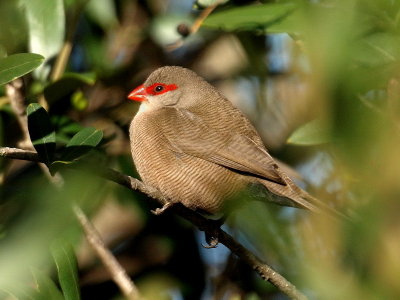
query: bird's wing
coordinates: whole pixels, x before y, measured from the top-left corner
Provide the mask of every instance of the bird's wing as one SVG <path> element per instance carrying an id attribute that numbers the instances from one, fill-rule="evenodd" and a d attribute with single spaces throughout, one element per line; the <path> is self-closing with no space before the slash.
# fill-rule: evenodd
<path id="1" fill-rule="evenodd" d="M 269 180 L 286 186 L 286 183 L 277 170 L 278 166 L 266 150 L 250 137 L 243 134 L 238 128 L 229 124 L 224 124 L 222 119 L 217 126 L 211 126 L 210 122 L 206 121 L 197 115 L 187 111 L 173 110 L 169 109 L 165 115 L 165 120 L 169 125 L 162 128 L 167 128 L 164 133 L 174 151 L 181 152 L 215 163 L 238 172 L 247 174 Z"/>

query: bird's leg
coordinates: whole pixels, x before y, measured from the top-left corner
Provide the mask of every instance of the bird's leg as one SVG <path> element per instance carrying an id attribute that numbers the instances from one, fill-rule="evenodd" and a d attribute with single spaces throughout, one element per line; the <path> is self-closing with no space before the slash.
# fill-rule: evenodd
<path id="1" fill-rule="evenodd" d="M 207 245 L 202 244 L 203 247 L 207 249 L 214 248 L 216 248 L 219 243 L 219 241 L 217 232 L 213 232 L 211 235 L 209 232 L 205 232 L 205 238 Z"/>
<path id="2" fill-rule="evenodd" d="M 155 215 L 160 215 L 162 214 L 167 210 L 172 207 L 175 203 L 173 202 L 167 202 L 160 208 L 156 208 L 155 210 L 151 210 L 151 212 Z"/>
<path id="3" fill-rule="evenodd" d="M 219 238 L 218 234 L 219 230 L 218 229 L 222 226 L 225 221 L 226 217 L 222 217 L 222 218 L 215 220 L 208 219 L 208 221 L 211 226 L 206 230 L 205 231 L 205 238 L 207 245 L 202 245 L 203 247 L 208 249 L 211 248 L 216 248 L 219 243 Z"/>

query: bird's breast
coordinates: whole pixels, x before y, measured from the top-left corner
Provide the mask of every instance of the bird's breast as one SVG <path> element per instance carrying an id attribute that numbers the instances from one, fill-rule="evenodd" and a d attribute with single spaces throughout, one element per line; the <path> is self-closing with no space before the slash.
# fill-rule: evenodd
<path id="1" fill-rule="evenodd" d="M 144 182 L 158 189 L 173 202 L 181 202 L 186 206 L 194 210 L 199 209 L 210 213 L 214 213 L 220 210 L 225 199 L 243 187 L 245 183 L 241 176 L 223 167 L 200 158 L 192 156 L 180 150 L 167 139 L 163 133 L 166 129 L 164 127 L 166 122 L 161 122 L 162 118 L 149 115 L 149 113 L 144 112 L 135 116 L 130 127 L 130 133 L 131 147 L 133 159 L 138 172 Z"/>

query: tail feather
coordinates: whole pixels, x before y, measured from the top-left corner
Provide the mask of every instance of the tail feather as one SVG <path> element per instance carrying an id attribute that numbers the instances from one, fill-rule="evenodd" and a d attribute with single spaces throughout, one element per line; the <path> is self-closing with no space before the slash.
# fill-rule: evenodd
<path id="1" fill-rule="evenodd" d="M 309 210 L 316 213 L 324 213 L 339 218 L 348 218 L 347 216 L 341 213 L 322 201 L 312 196 L 308 193 L 296 185 L 286 174 L 279 170 L 277 170 L 280 174 L 286 185 L 279 184 L 274 182 L 263 179 L 258 179 L 259 182 L 266 187 L 266 188 L 271 194 L 270 200 L 275 203 L 281 205 L 295 207 Z"/>

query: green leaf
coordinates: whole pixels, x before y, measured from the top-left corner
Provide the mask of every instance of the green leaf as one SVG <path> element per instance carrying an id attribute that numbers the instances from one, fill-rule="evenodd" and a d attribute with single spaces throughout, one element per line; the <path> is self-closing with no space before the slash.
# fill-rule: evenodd
<path id="1" fill-rule="evenodd" d="M 327 143 L 331 140 L 330 136 L 330 132 L 326 123 L 319 120 L 315 120 L 301 126 L 291 134 L 287 141 L 289 144 L 302 145 L 317 145 Z"/>
<path id="2" fill-rule="evenodd" d="M 20 0 L 25 8 L 26 17 L 29 34 L 29 47 L 31 52 L 40 53 L 48 60 L 57 54 L 61 48 L 64 40 L 65 30 L 65 15 L 63 3 L 63 0 Z"/>
<path id="3" fill-rule="evenodd" d="M 0 290 L 10 295 L 11 299 L 26 300 L 34 300 L 37 298 L 33 295 L 38 293 L 38 292 L 31 287 L 21 282 L 11 282 L 6 285 L 1 285 Z"/>
<path id="4" fill-rule="evenodd" d="M 88 106 L 88 99 L 87 99 L 82 91 L 78 90 L 73 94 L 71 98 L 71 102 L 73 106 L 76 110 L 82 111 L 86 109 Z"/>
<path id="5" fill-rule="evenodd" d="M 296 6 L 288 3 L 277 3 L 275 4 L 252 5 L 244 7 L 237 7 L 212 14 L 204 21 L 203 26 L 213 28 L 218 28 L 227 31 L 253 31 L 260 30 L 264 32 L 268 29 L 268 27 L 283 20 L 295 10 Z"/>
<path id="6" fill-rule="evenodd" d="M 355 60 L 364 65 L 369 66 L 380 66 L 386 64 L 394 63 L 399 60 L 400 46 L 400 39 L 398 35 L 393 33 L 383 32 L 374 33 L 366 37 L 356 44 L 354 55 Z"/>
<path id="7" fill-rule="evenodd" d="M 35 102 L 27 106 L 28 128 L 31 140 L 39 156 L 44 163 L 48 164 L 52 162 L 56 146 L 55 141 L 55 132 L 50 121 L 50 119 L 45 109 Z"/>
<path id="8" fill-rule="evenodd" d="M 40 55 L 32 53 L 19 53 L 0 59 L 0 85 L 2 85 L 26 74 L 30 72 L 35 69 L 43 63 L 44 57 Z"/>
<path id="9" fill-rule="evenodd" d="M 103 30 L 108 31 L 113 27 L 118 24 L 118 21 L 115 4 L 115 1 L 111 0 L 98 0 L 94 1 L 89 1 L 86 7 L 87 12 L 90 18 L 102 28 Z"/>
<path id="10" fill-rule="evenodd" d="M 45 300 L 49 299 L 56 300 L 62 300 L 64 299 L 61 292 L 58 289 L 56 285 L 51 279 L 48 275 L 41 271 L 33 268 L 32 272 L 34 279 L 36 283 L 37 292 L 33 294 L 33 298 L 36 300 L 42 299 Z"/>
<path id="11" fill-rule="evenodd" d="M 58 241 L 52 245 L 51 249 L 52 255 L 56 264 L 58 274 L 59 282 L 61 286 L 64 296 L 65 300 L 79 300 L 80 298 L 79 286 L 78 275 L 77 276 L 78 271 L 76 258 L 73 250 L 71 246 L 62 241 L 58 242 Z"/>
<path id="12" fill-rule="evenodd" d="M 67 145 L 65 150 L 60 160 L 66 162 L 75 160 L 80 157 L 87 153 L 99 144 L 103 137 L 102 131 L 89 127 L 90 128 L 85 128 L 74 135 Z"/>

